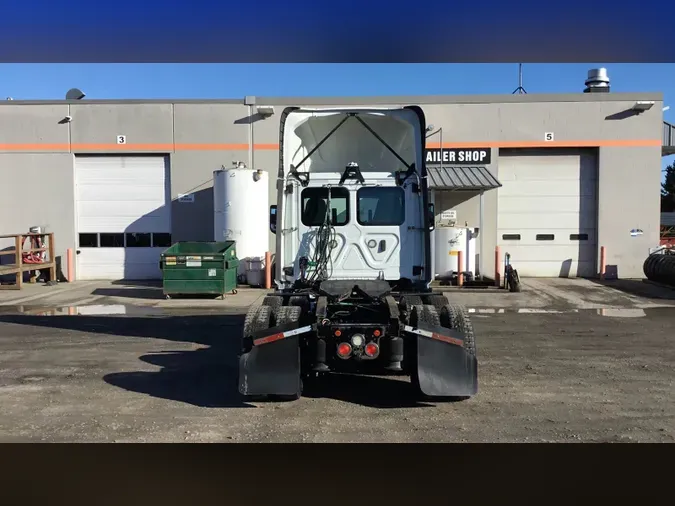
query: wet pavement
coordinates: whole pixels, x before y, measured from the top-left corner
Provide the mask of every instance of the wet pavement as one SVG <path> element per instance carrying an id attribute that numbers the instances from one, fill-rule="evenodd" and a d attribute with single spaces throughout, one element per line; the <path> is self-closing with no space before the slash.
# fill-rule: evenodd
<path id="1" fill-rule="evenodd" d="M 469 306 L 476 330 L 479 361 L 479 394 L 464 403 L 420 403 L 414 396 L 407 377 L 333 376 L 297 401 L 286 403 L 246 403 L 237 395 L 237 350 L 246 307 L 194 308 L 189 309 L 111 304 L 88 304 L 54 307 L 27 305 L 1 307 L 0 320 L 0 441 L 179 442 L 434 442 L 438 441 L 563 442 L 675 442 L 675 307 L 573 308 L 562 303 L 555 307 L 501 307 Z"/>
<path id="2" fill-rule="evenodd" d="M 407 377 L 332 376 L 294 403 L 245 403 L 237 393 L 237 352 L 245 311 L 263 299 L 265 290 L 245 289 L 224 300 L 163 300 L 160 287 L 81 282 L 57 287 L 32 286 L 20 293 L 0 292 L 0 441 L 156 441 L 235 442 L 242 441 L 315 442 L 516 441 L 675 442 L 675 291 L 633 280 L 602 284 L 585 280 L 536 280 L 525 280 L 523 293 L 446 291 L 449 301 L 468 307 L 475 325 L 479 363 L 479 394 L 462 403 L 423 403 L 415 399 Z"/>

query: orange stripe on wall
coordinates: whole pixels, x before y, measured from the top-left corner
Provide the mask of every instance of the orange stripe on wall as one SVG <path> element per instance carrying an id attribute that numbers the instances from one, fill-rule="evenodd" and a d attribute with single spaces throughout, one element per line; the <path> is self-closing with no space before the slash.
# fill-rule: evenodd
<path id="1" fill-rule="evenodd" d="M 474 142 L 460 143 L 454 142 L 450 143 L 446 142 L 443 143 L 443 148 L 522 148 L 573 147 L 577 148 L 590 147 L 661 147 L 663 142 L 659 139 L 644 139 L 642 140 L 620 140 L 568 141 L 503 141 L 478 143 Z M 426 147 L 432 149 L 441 147 L 440 143 L 427 143 Z"/>
<path id="2" fill-rule="evenodd" d="M 0 143 L 0 151 L 97 151 L 114 152 L 119 151 L 134 152 L 150 151 L 159 152 L 188 151 L 246 151 L 250 148 L 248 144 L 220 143 L 160 143 L 142 144 L 75 143 L 71 144 L 65 143 L 54 144 L 44 143 Z M 633 140 L 601 140 L 583 141 L 579 140 L 561 141 L 507 141 L 485 142 L 443 142 L 443 148 L 542 148 L 565 147 L 581 148 L 586 147 L 661 147 L 663 142 L 659 139 L 637 139 Z M 279 150 L 279 144 L 255 144 L 253 149 L 258 151 Z M 432 149 L 441 147 L 440 143 L 427 143 L 426 147 Z"/>

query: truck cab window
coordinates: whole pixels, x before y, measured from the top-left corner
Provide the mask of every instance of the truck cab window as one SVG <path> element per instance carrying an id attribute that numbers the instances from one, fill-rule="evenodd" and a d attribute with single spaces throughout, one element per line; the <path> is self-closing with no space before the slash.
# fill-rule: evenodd
<path id="1" fill-rule="evenodd" d="M 358 190 L 357 195 L 357 212 L 359 224 L 369 226 L 399 226 L 405 222 L 405 197 L 404 190 L 398 187 L 366 187 Z"/>
<path id="2" fill-rule="evenodd" d="M 327 207 L 328 188 L 305 188 L 302 193 L 302 223 L 307 226 L 319 226 L 325 222 Z M 331 211 L 332 225 L 337 226 L 342 226 L 347 224 L 349 220 L 349 192 L 346 188 L 331 188 Z"/>

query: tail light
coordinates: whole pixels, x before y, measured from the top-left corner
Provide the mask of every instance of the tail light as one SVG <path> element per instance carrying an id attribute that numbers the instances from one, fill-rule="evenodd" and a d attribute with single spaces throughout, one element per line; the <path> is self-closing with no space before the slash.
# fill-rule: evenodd
<path id="1" fill-rule="evenodd" d="M 339 344 L 337 349 L 337 353 L 339 357 L 344 359 L 349 357 L 352 351 L 352 346 L 348 343 L 344 342 L 340 344 Z"/>
<path id="2" fill-rule="evenodd" d="M 341 330 L 337 329 L 334 331 L 334 335 L 337 337 L 340 337 L 342 334 Z"/>
<path id="3" fill-rule="evenodd" d="M 379 353 L 379 346 L 375 343 L 370 342 L 372 343 L 368 343 L 365 347 L 365 354 L 369 357 L 376 357 Z"/>
<path id="4" fill-rule="evenodd" d="M 375 329 L 373 332 L 373 336 L 377 338 L 378 337 L 380 337 L 381 333 L 382 332 L 378 329 Z"/>

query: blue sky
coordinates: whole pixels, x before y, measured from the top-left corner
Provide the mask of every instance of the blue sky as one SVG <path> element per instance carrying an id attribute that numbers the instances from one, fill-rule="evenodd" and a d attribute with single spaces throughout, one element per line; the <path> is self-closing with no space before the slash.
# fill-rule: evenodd
<path id="1" fill-rule="evenodd" d="M 470 94 L 511 93 L 518 85 L 518 64 L 275 64 L 0 64 L 0 99 L 11 96 L 15 99 L 61 99 L 70 87 L 79 87 L 91 99 L 120 98 L 239 98 L 246 95 L 269 96 L 316 96 L 428 94 Z M 648 91 L 663 91 L 665 105 L 671 105 L 672 109 L 664 112 L 665 121 L 675 122 L 675 64 L 618 64 L 585 63 L 581 64 L 524 64 L 524 87 L 528 93 L 582 92 L 588 68 L 607 67 L 613 91 L 621 92 Z M 664 164 L 673 162 L 673 157 L 663 160 Z"/>

